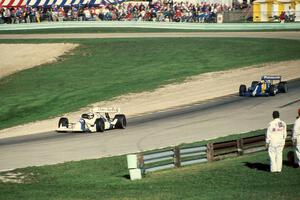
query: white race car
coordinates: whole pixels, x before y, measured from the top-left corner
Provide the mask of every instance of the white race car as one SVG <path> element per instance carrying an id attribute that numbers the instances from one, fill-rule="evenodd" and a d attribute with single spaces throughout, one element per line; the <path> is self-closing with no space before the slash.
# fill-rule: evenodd
<path id="1" fill-rule="evenodd" d="M 63 117 L 60 118 L 58 124 L 58 128 L 55 130 L 58 132 L 102 132 L 106 130 L 118 128 L 119 129 L 125 129 L 127 124 L 127 123 L 125 115 L 120 113 L 120 109 L 118 108 L 94 108 L 89 112 L 85 113 L 81 115 L 81 117 L 78 121 L 74 123 L 70 123 L 68 119 L 69 118 Z M 113 114 L 114 116 L 113 118 L 108 114 Z"/>

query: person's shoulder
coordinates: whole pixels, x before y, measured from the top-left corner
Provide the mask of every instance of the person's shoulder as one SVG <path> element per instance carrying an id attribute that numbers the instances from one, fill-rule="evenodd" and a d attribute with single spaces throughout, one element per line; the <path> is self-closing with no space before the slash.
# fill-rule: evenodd
<path id="1" fill-rule="evenodd" d="M 282 120 L 279 120 L 285 125 L 286 127 L 286 122 Z"/>
<path id="2" fill-rule="evenodd" d="M 275 120 L 274 118 L 271 122 L 270 120 L 270 123 L 274 123 L 278 121 L 279 119 L 277 117 Z"/>
<path id="3" fill-rule="evenodd" d="M 285 121 L 281 119 L 278 119 L 278 121 L 285 123 Z"/>
<path id="4" fill-rule="evenodd" d="M 268 125 L 268 126 L 272 126 L 273 123 L 274 125 L 274 120 L 273 120 L 269 122 Z"/>

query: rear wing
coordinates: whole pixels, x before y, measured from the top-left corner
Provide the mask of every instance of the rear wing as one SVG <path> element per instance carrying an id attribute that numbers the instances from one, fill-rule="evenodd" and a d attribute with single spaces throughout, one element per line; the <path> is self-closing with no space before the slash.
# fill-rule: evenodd
<path id="1" fill-rule="evenodd" d="M 279 80 L 281 83 L 281 76 L 272 76 L 264 75 L 266 76 L 262 76 L 261 79 L 262 80 Z"/>
<path id="2" fill-rule="evenodd" d="M 91 109 L 90 108 L 90 112 L 99 113 L 120 113 L 121 111 L 121 109 L 120 108 L 110 107 L 95 107 Z"/>

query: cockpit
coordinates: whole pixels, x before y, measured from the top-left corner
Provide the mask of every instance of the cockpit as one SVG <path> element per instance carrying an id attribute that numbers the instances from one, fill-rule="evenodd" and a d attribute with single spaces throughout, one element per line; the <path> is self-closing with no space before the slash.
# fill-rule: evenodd
<path id="1" fill-rule="evenodd" d="M 84 113 L 84 115 L 83 113 L 81 117 L 84 119 L 93 119 L 94 118 L 94 114 L 92 113 Z"/>

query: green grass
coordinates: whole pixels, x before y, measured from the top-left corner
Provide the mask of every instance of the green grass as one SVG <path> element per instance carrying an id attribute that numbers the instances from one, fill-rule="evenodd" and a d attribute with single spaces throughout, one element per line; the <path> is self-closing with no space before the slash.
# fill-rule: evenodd
<path id="1" fill-rule="evenodd" d="M 89 104 L 100 101 L 108 100 L 120 95 L 132 92 L 139 92 L 147 90 L 152 90 L 162 85 L 181 81 L 190 76 L 203 73 L 237 68 L 257 64 L 287 60 L 300 59 L 300 41 L 273 39 L 205 38 L 149 38 L 147 39 L 100 39 L 72 40 L 68 39 L 62 40 L 15 40 L 16 43 L 74 42 L 82 45 L 71 53 L 60 58 L 58 62 L 23 71 L 0 80 L 0 129 L 10 127 L 15 125 L 56 116 L 66 112 L 74 111 Z M 11 43 L 12 41 L 0 40 L 0 43 Z"/>
<path id="2" fill-rule="evenodd" d="M 125 156 L 120 156 L 75 162 L 39 167 L 32 167 L 14 170 L 26 175 L 25 182 L 21 184 L 11 183 L 0 183 L 1 199 L 9 200 L 12 199 L 45 199 L 68 199 L 147 199 L 151 200 L 156 199 L 214 199 L 222 199 L 251 200 L 255 199 L 274 200 L 296 200 L 300 198 L 300 170 L 287 165 L 286 160 L 284 163 L 282 173 L 276 174 L 268 172 L 269 166 L 269 162 L 267 152 L 258 153 L 211 163 L 201 164 L 175 169 L 165 170 L 147 174 L 146 177 L 138 181 L 130 181 Z M 222 141 L 242 137 L 240 136 L 232 136 L 223 138 Z M 244 137 L 261 133 L 262 132 L 254 132 L 241 135 Z M 286 159 L 286 154 L 290 149 L 284 150 L 284 161 Z M 220 139 L 212 141 L 219 141 Z"/>

